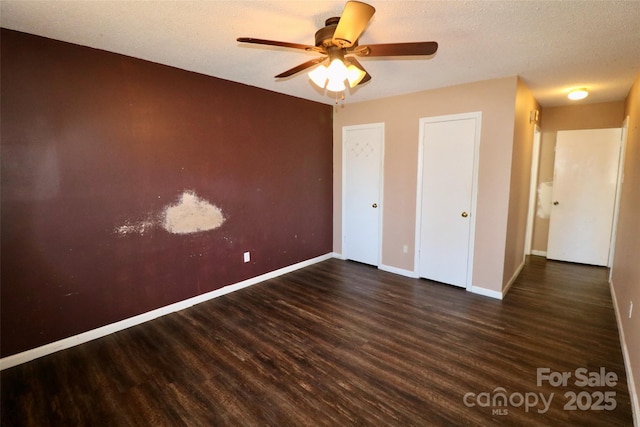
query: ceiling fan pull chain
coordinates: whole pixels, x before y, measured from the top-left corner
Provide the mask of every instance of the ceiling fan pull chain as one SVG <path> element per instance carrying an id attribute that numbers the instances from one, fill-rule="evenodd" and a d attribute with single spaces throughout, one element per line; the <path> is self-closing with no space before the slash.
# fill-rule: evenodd
<path id="1" fill-rule="evenodd" d="M 345 93 L 344 92 L 340 92 L 340 97 L 336 91 L 335 100 L 335 110 L 336 114 L 338 111 L 338 107 L 339 101 L 342 101 L 342 103 L 339 107 L 344 108 Z"/>

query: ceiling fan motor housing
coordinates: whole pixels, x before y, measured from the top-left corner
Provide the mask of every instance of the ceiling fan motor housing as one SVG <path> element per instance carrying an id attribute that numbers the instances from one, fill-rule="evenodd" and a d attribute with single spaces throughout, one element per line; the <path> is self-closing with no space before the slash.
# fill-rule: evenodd
<path id="1" fill-rule="evenodd" d="M 333 41 L 333 37 L 339 21 L 340 21 L 340 17 L 330 17 L 325 22 L 325 27 L 318 30 L 315 34 L 315 46 L 320 47 L 328 47 L 334 45 Z"/>

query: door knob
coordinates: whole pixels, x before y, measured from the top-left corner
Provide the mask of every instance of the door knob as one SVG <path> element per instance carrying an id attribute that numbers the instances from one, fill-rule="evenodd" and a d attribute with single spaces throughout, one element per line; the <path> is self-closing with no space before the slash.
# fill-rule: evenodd
<path id="1" fill-rule="evenodd" d="M 468 213 L 466 212 L 462 212 L 461 216 L 464 218 L 468 217 Z"/>
<path id="2" fill-rule="evenodd" d="M 372 206 L 373 208 L 377 208 L 378 204 L 377 206 L 377 203 L 373 203 Z"/>
<path id="3" fill-rule="evenodd" d="M 554 201 L 553 204 L 554 205 L 556 206 L 560 204 L 559 203 L 558 201 Z"/>

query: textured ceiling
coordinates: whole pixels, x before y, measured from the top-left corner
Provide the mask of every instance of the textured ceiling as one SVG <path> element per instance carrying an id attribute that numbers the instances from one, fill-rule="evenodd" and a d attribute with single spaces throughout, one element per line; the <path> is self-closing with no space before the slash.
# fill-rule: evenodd
<path id="1" fill-rule="evenodd" d="M 519 75 L 544 107 L 568 104 L 566 94 L 571 87 L 588 87 L 591 94 L 584 102 L 601 102 L 624 99 L 640 69 L 640 1 L 391 1 L 369 0 L 377 11 L 359 44 L 436 40 L 440 44 L 437 54 L 431 57 L 381 59 L 365 58 L 359 61 L 373 77 L 371 81 L 346 94 L 346 102 L 357 102 L 486 79 Z M 314 33 L 328 17 L 341 15 L 345 1 L 10 1 L 2 0 L 0 10 L 2 27 L 119 53 L 328 104 L 335 102 L 335 97 L 314 88 L 304 73 L 278 81 L 272 76 L 312 58 L 314 54 L 292 49 L 238 44 L 235 38 L 243 36 L 314 45 Z"/>

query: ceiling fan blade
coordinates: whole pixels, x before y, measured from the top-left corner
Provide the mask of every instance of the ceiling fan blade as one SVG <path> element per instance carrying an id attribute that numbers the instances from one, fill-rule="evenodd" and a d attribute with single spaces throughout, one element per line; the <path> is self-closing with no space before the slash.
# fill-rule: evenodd
<path id="1" fill-rule="evenodd" d="M 236 38 L 238 42 L 245 43 L 257 44 L 275 46 L 298 49 L 305 50 L 316 50 L 318 49 L 314 46 L 294 43 L 277 41 L 245 37 Z"/>
<path id="2" fill-rule="evenodd" d="M 402 43 L 376 44 L 364 46 L 358 46 L 352 53 L 362 56 L 370 57 L 393 56 L 407 56 L 430 55 L 434 54 L 438 48 L 438 43 L 433 41 L 428 42 L 416 42 Z"/>
<path id="3" fill-rule="evenodd" d="M 360 85 L 367 82 L 371 80 L 371 76 L 356 58 L 352 57 L 345 59 L 352 64 L 359 68 L 366 73 L 362 80 L 357 84 Z"/>
<path id="4" fill-rule="evenodd" d="M 353 46 L 357 41 L 375 12 L 375 8 L 365 3 L 357 1 L 348 1 L 342 14 L 339 21 L 333 36 L 333 41 L 343 48 Z"/>
<path id="5" fill-rule="evenodd" d="M 277 78 L 281 78 L 288 77 L 300 72 L 313 66 L 325 60 L 327 57 L 318 57 L 301 64 L 275 76 Z"/>

